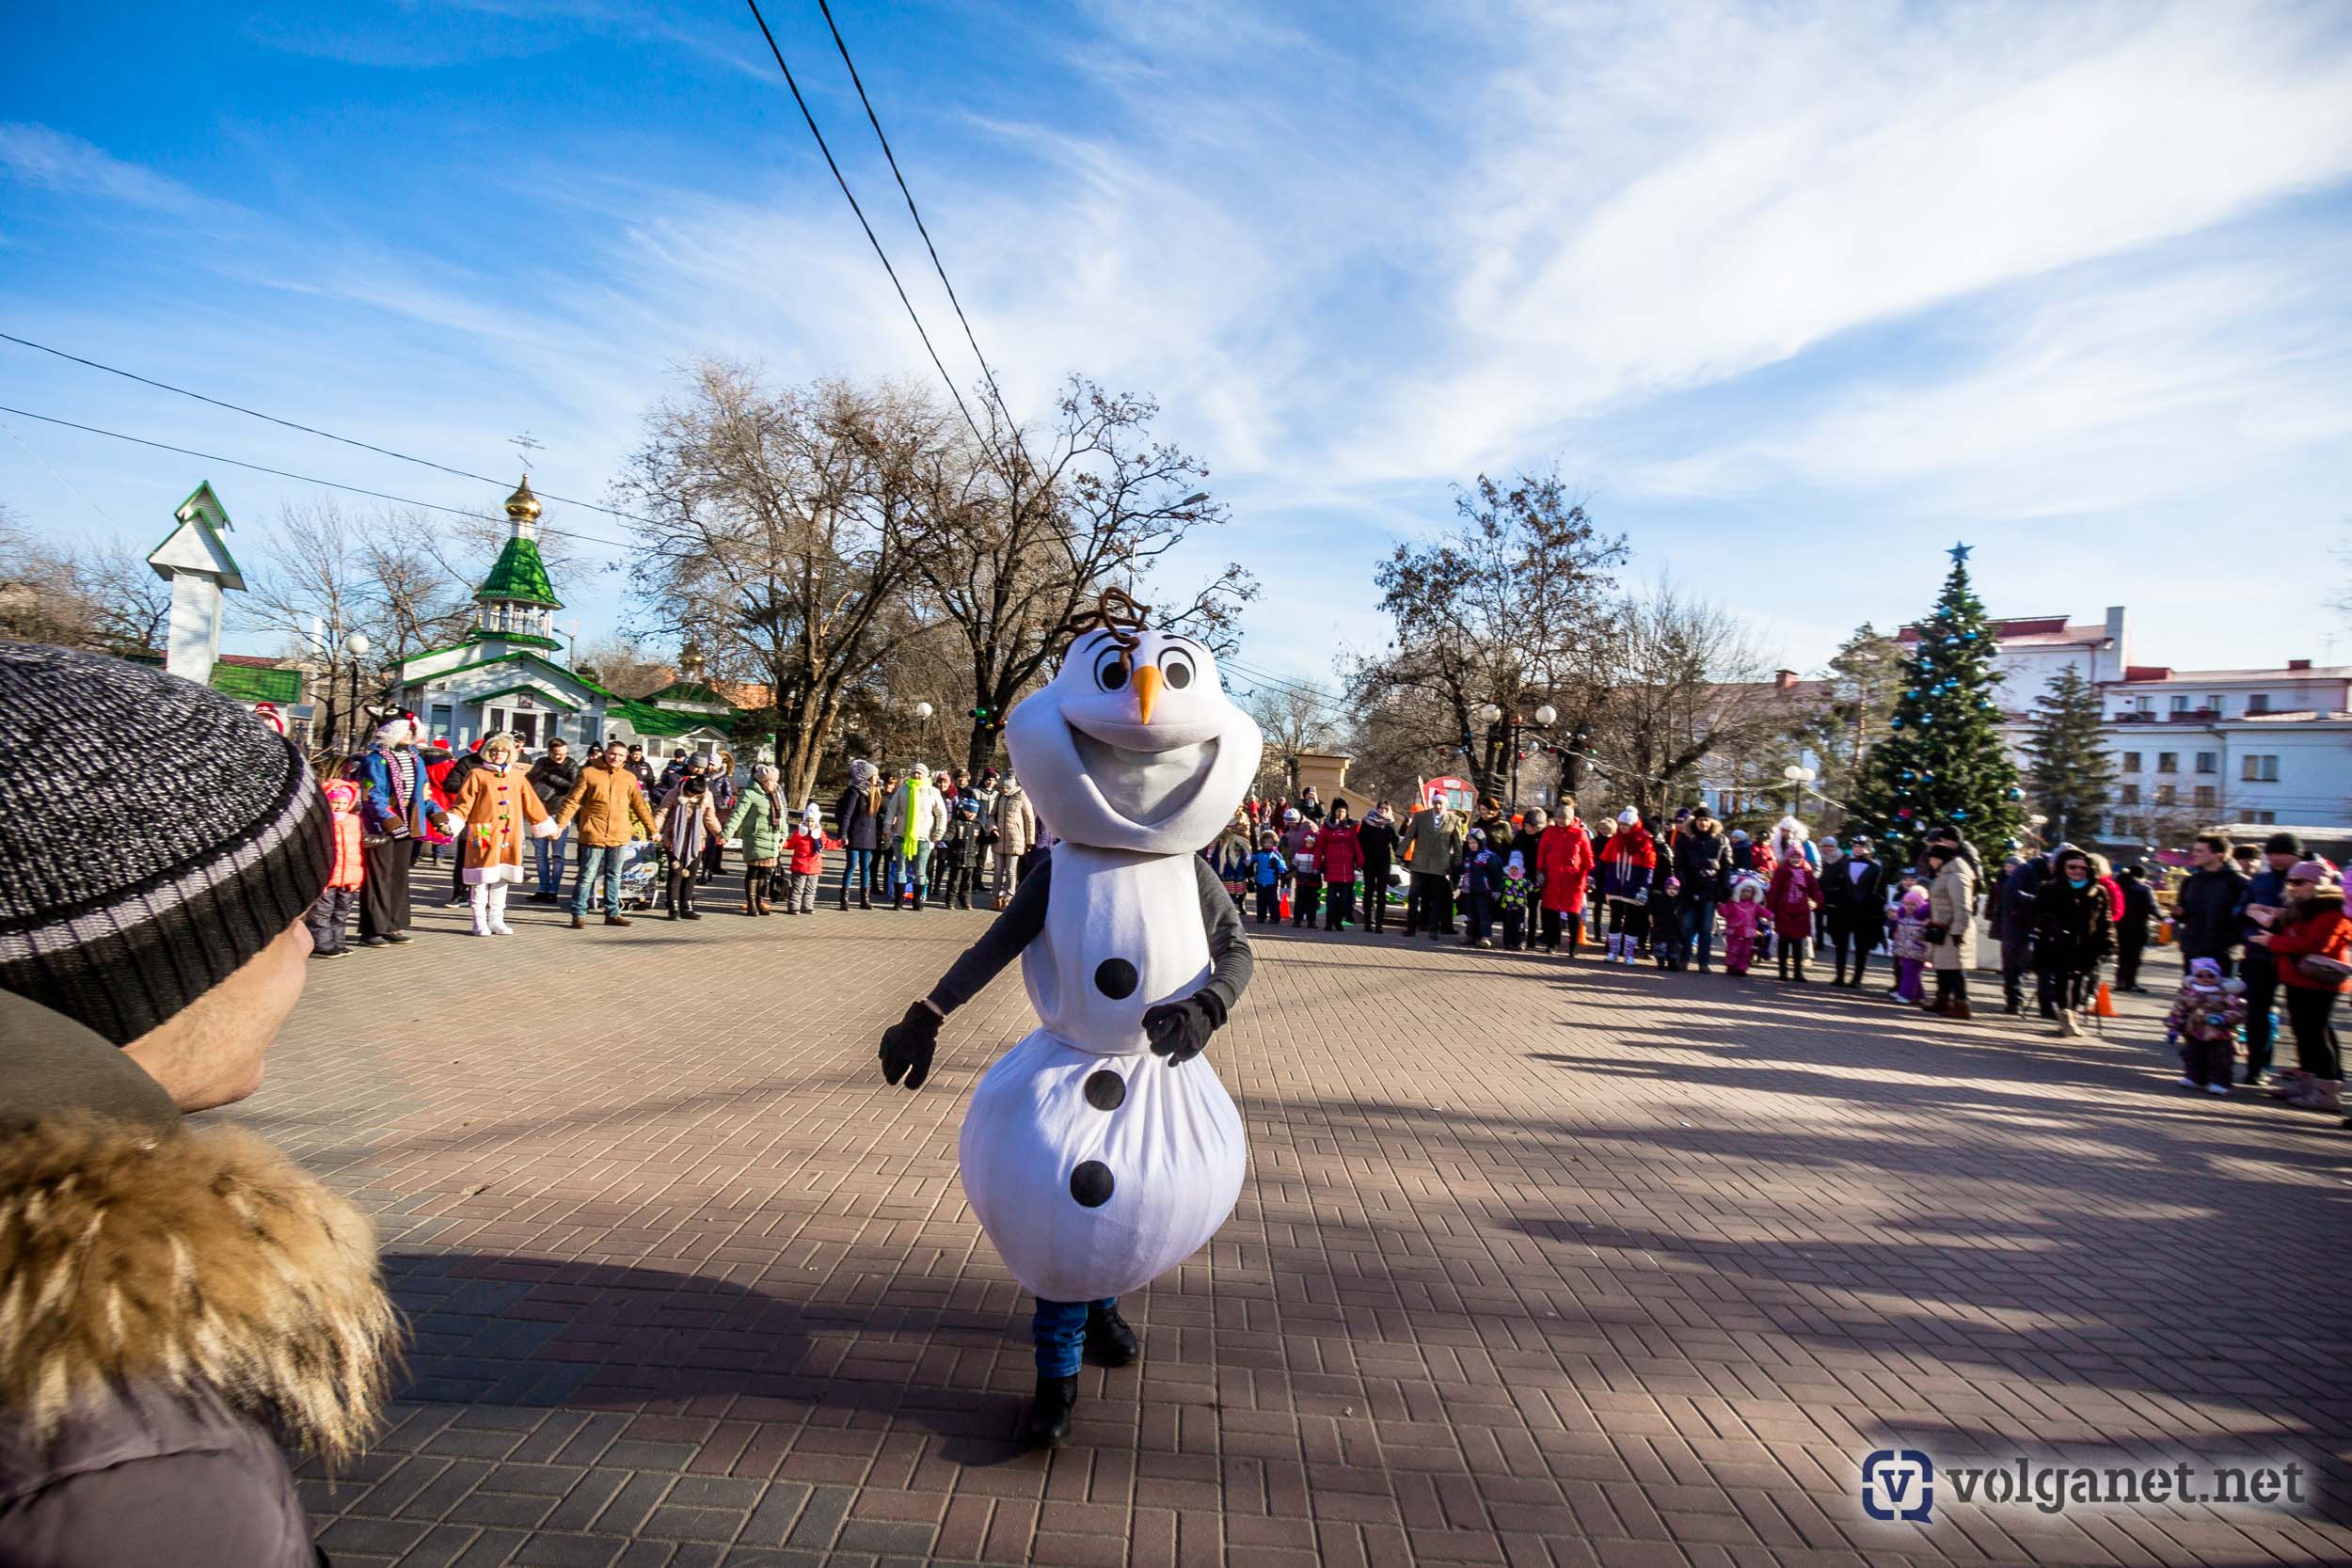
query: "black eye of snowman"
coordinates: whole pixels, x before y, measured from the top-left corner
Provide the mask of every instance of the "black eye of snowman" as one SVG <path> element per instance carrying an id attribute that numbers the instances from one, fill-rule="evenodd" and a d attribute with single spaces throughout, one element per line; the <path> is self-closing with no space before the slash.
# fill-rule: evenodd
<path id="1" fill-rule="evenodd" d="M 1127 658 L 1117 649 L 1105 654 L 1098 662 L 1094 673 L 1098 688 L 1104 691 L 1116 691 L 1124 688 L 1129 678 Z"/>
<path id="2" fill-rule="evenodd" d="M 1195 672 L 1191 657 L 1181 650 L 1171 649 L 1162 655 L 1160 666 L 1165 684 L 1171 689 L 1180 690 L 1187 689 L 1194 679 Z"/>

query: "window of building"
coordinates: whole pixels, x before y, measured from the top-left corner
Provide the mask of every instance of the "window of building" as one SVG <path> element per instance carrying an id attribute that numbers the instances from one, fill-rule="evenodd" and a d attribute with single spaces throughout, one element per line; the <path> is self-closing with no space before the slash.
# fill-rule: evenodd
<path id="1" fill-rule="evenodd" d="M 2118 791 L 2118 802 L 2124 805 L 2137 805 L 2140 801 L 2140 786 L 2136 783 L 2126 783 L 2120 785 Z"/>
<path id="2" fill-rule="evenodd" d="M 2277 816 L 2275 811 L 2265 811 L 2253 812 L 2252 820 L 2258 824 L 2268 826 L 2277 825 Z"/>
<path id="3" fill-rule="evenodd" d="M 2279 781 L 2279 757 L 2275 754 L 2248 754 L 2242 758 L 2242 781 L 2274 783 Z"/>
<path id="4" fill-rule="evenodd" d="M 2142 714 L 2149 714 L 2152 710 L 2152 697 L 2143 694 L 2137 697 L 2135 703 L 2136 711 Z"/>
<path id="5" fill-rule="evenodd" d="M 2224 713 L 2226 705 L 2226 697 L 2221 694 L 2209 694 L 2204 700 L 2204 708 L 2217 715 Z"/>
<path id="6" fill-rule="evenodd" d="M 2176 715 L 2185 714 L 2189 711 L 2189 699 L 2185 695 L 2172 695 L 2169 700 L 2169 712 Z"/>
<path id="7" fill-rule="evenodd" d="M 2201 774 L 2210 774 L 2217 772 L 2217 753 L 2210 752 L 2200 752 L 2195 754 L 2195 772 Z"/>
<path id="8" fill-rule="evenodd" d="M 2249 695 L 2247 702 L 2246 713 L 2250 714 L 2264 714 L 2269 712 L 2269 694 L 2257 692 Z"/>
<path id="9" fill-rule="evenodd" d="M 2122 753 L 2122 771 L 2136 773 L 2142 770 L 2142 753 L 2137 751 L 2131 751 Z"/>
<path id="10" fill-rule="evenodd" d="M 2201 808 L 2212 808 L 2217 804 L 2216 786 L 2201 784 L 2194 787 L 2193 793 L 2194 804 Z"/>
<path id="11" fill-rule="evenodd" d="M 431 736 L 446 736 L 451 734 L 453 721 L 453 710 L 452 705 L 447 704 L 436 704 L 429 708 L 429 726 Z"/>
<path id="12" fill-rule="evenodd" d="M 2177 803 L 2177 793 L 2176 786 L 2169 784 L 2161 784 L 2155 788 L 2154 804 L 2161 806 L 2169 806 Z"/>
<path id="13" fill-rule="evenodd" d="M 2155 770 L 2160 773 L 2173 773 L 2178 771 L 2178 753 L 2159 752 L 2156 755 Z"/>

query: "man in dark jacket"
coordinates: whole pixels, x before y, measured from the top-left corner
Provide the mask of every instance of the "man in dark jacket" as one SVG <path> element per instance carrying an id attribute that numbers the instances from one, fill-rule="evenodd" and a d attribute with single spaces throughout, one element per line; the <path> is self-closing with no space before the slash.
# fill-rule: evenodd
<path id="1" fill-rule="evenodd" d="M 0 921 L 14 936 L 0 958 L 0 1276 L 17 1305 L 0 1357 L 0 1562 L 58 1568 L 312 1568 L 320 1560 L 279 1441 L 346 1457 L 373 1429 L 397 1320 L 377 1280 L 373 1229 L 362 1214 L 243 1128 L 188 1124 L 182 1114 L 232 1102 L 259 1087 L 264 1055 L 302 991 L 311 944 L 304 915 L 326 884 L 334 851 L 325 800 L 298 752 L 230 699 L 162 671 L 28 643 L 0 645 L 0 737 L 18 770 L 0 791 Z M 148 759 L 175 756 L 177 789 L 146 787 Z M 71 772 L 72 790 L 40 786 Z"/>
<path id="2" fill-rule="evenodd" d="M 1728 896 L 1728 881 L 1732 867 L 1731 847 L 1708 809 L 1702 804 L 1676 835 L 1673 853 L 1673 871 L 1680 885 L 1685 949 L 1702 974 L 1710 970 L 1717 907 Z"/>
<path id="3" fill-rule="evenodd" d="M 1362 879 L 1365 893 L 1364 929 L 1369 933 L 1382 933 L 1385 926 L 1389 882 L 1401 840 L 1396 825 L 1384 801 L 1376 802 L 1359 827 L 1359 845 L 1362 859 Z"/>
<path id="4" fill-rule="evenodd" d="M 2249 880 L 2230 861 L 2230 840 L 2218 833 L 2204 833 L 2193 842 L 2190 852 L 2195 869 L 2185 880 L 2174 904 L 2175 932 L 2184 970 L 2197 958 L 2215 958 L 2225 978 L 2234 973 L 2234 952 L 2240 940 L 2241 910 Z"/>
<path id="5" fill-rule="evenodd" d="M 653 798 L 656 781 L 655 773 L 646 758 L 643 743 L 631 743 L 628 749 L 625 768 L 637 781 L 641 789 L 645 792 L 650 801 Z"/>
<path id="6" fill-rule="evenodd" d="M 1883 872 L 1873 857 L 1871 841 L 1867 835 L 1856 833 L 1845 844 L 1843 854 L 1833 859 L 1834 840 L 1824 840 L 1820 874 L 1825 925 L 1833 945 L 1837 969 L 1832 984 L 1860 990 L 1869 954 L 1884 938 L 1884 897 Z M 1851 976 L 1847 965 L 1851 950 Z"/>
<path id="7" fill-rule="evenodd" d="M 2156 897 L 2141 866 L 2125 866 L 2118 875 L 2123 897 L 2123 913 L 2116 927 L 2118 955 L 2117 990 L 2142 994 L 2146 989 L 2137 984 L 2138 969 L 2157 914 Z"/>
<path id="8" fill-rule="evenodd" d="M 2024 977 L 2030 963 L 2035 895 L 2052 862 L 2041 854 L 2018 859 L 2008 866 L 1988 901 L 1991 931 L 2000 943 L 2006 1013 L 2022 1013 Z M 2073 847 L 2061 844 L 2053 854 Z"/>
<path id="9" fill-rule="evenodd" d="M 2249 911 L 2256 908 L 2280 909 L 2286 902 L 2286 876 L 2303 857 L 2303 847 L 2296 834 L 2283 832 L 2271 834 L 2263 846 L 2265 866 L 2249 879 L 2234 909 L 2244 955 L 2238 974 L 2246 986 L 2244 1083 L 2259 1084 L 2269 1071 L 2273 1055 L 2272 1010 L 2277 1001 L 2279 981 L 2277 962 L 2264 944 L 2246 940 L 2268 928 L 2252 918 Z"/>
<path id="10" fill-rule="evenodd" d="M 539 800 L 550 814 L 558 809 L 579 781 L 580 766 L 570 759 L 568 743 L 560 737 L 550 741 L 545 755 L 532 764 L 526 778 Z M 534 902 L 558 902 L 564 854 L 564 834 L 550 838 L 535 838 L 532 841 L 536 857 L 538 888 L 531 896 Z"/>

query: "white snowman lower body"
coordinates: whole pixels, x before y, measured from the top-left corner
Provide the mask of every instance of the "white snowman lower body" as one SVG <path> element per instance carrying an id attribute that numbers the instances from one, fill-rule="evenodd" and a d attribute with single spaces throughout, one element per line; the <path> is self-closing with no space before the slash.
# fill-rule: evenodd
<path id="1" fill-rule="evenodd" d="M 1076 1049 L 1041 1028 L 1027 1036 L 991 1067 L 975 1087 L 959 1142 L 964 1190 L 983 1227 L 1018 1281 L 1044 1302 L 1077 1303 L 1115 1298 L 1171 1269 L 1206 1243 L 1232 1212 L 1243 1180 L 1247 1144 L 1238 1112 L 1205 1054 L 1175 1067 L 1149 1053 L 1105 1054 Z"/>

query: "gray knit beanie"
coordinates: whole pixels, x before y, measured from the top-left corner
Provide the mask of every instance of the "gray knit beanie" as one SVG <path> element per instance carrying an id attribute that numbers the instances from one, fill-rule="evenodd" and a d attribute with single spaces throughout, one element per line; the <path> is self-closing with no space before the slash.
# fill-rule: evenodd
<path id="1" fill-rule="evenodd" d="M 76 1021 L 119 1046 L 143 1036 L 235 972 L 305 914 L 326 884 L 331 863 L 331 826 L 321 790 L 298 751 L 235 701 L 182 678 L 101 656 L 24 643 L 0 643 L 0 987 Z"/>

